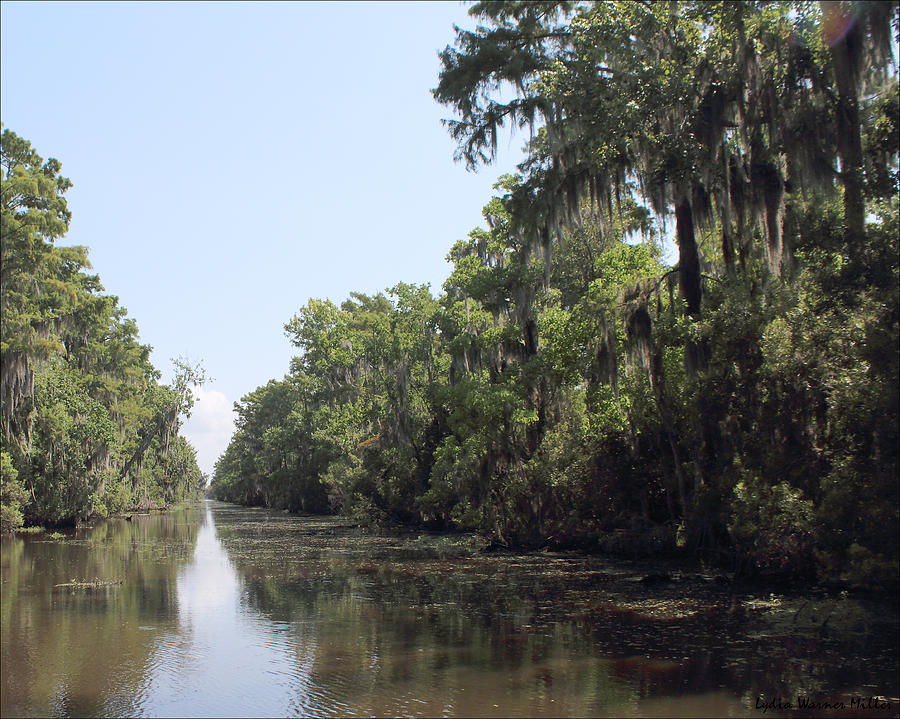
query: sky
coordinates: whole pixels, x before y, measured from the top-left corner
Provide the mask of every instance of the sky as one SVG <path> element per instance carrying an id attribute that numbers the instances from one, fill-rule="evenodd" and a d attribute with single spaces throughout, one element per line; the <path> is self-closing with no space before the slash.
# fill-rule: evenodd
<path id="1" fill-rule="evenodd" d="M 168 381 L 175 356 L 200 362 L 213 379 L 195 392 L 197 402 L 183 432 L 198 451 L 199 467 L 210 475 L 233 430 L 232 404 L 253 389 L 286 374 L 294 351 L 282 327 L 311 298 L 328 298 L 339 304 L 352 292 L 376 293 L 401 282 L 429 284 L 436 295 L 451 269 L 445 258 L 453 243 L 484 223 L 481 214 L 497 178 L 520 162 L 525 135 L 503 137 L 495 164 L 474 173 L 453 161 L 454 143 L 440 121 L 453 115 L 430 96 L 439 72 L 438 52 L 454 40 L 453 24 L 473 28 L 465 6 L 457 2 L 94 3 L 4 2 L 0 4 L 0 116 L 5 127 L 28 140 L 42 157 L 57 157 L 74 186 L 66 195 L 73 218 L 63 245 L 86 245 L 103 285 L 138 322 L 141 341 L 152 346 L 152 361 Z"/>

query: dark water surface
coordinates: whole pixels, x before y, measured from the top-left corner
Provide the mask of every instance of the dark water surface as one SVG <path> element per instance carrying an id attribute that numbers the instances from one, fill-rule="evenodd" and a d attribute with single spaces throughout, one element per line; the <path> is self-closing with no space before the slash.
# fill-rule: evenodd
<path id="1" fill-rule="evenodd" d="M 647 582 L 647 566 L 564 554 L 499 555 L 474 552 L 470 538 L 420 534 L 366 534 L 335 518 L 305 518 L 207 501 L 190 509 L 84 527 L 58 539 L 39 534 L 3 538 L 0 619 L 0 715 L 5 716 L 762 716 L 765 702 L 844 702 L 846 712 L 826 706 L 807 715 L 897 716 L 897 605 L 848 597 L 734 590 L 699 572 L 669 571 L 672 581 Z M 768 708 L 766 717 L 792 713 Z"/>

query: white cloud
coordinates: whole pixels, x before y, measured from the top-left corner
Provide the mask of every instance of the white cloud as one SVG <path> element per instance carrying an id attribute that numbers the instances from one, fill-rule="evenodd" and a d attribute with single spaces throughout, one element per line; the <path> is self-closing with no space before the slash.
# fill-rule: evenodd
<path id="1" fill-rule="evenodd" d="M 232 404 L 222 392 L 195 386 L 193 390 L 195 403 L 190 417 L 185 423 L 181 432 L 197 451 L 197 459 L 201 470 L 212 476 L 215 463 L 226 448 L 234 430 L 234 416 Z"/>

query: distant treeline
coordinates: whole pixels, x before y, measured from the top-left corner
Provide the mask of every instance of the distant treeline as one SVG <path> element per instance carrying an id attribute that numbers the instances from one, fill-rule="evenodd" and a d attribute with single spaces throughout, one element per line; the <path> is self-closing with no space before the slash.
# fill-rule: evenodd
<path id="1" fill-rule="evenodd" d="M 299 352 L 286 378 L 262 386 L 240 400 L 236 432 L 216 467 L 212 490 L 222 500 L 311 512 L 339 511 L 364 518 L 482 531 L 508 546 L 586 547 L 643 554 L 676 549 L 726 560 L 742 570 L 851 582 L 897 583 L 898 541 L 898 87 L 890 46 L 898 27 L 897 3 L 636 2 L 475 4 L 477 31 L 457 30 L 456 46 L 445 49 L 435 97 L 460 118 L 448 123 L 461 159 L 474 166 L 490 161 L 501 126 L 531 126 L 528 154 L 517 175 L 502 177 L 484 213 L 488 229 L 477 229 L 450 250 L 453 271 L 436 299 L 426 287 L 402 284 L 374 297 L 355 293 L 340 306 L 312 299 L 285 327 Z M 678 255 L 674 266 L 662 260 L 659 222 L 673 229 Z"/>
<path id="2" fill-rule="evenodd" d="M 156 506 L 199 495 L 206 483 L 196 463 L 195 451 L 179 433 L 180 418 L 191 411 L 191 385 L 203 379 L 201 370 L 178 362 L 175 382 L 169 387 L 159 383 L 160 375 L 149 361 L 150 347 L 138 342 L 138 329 L 114 296 L 105 294 L 97 275 L 88 273 L 87 247 L 58 247 L 53 242 L 67 232 L 70 216 L 64 194 L 72 183 L 60 174 L 61 164 L 53 158 L 44 161 L 24 139 L 7 129 L 2 132 L 2 259 L 0 407 L 0 460 L 2 464 L 0 530 L 8 531 L 26 524 L 70 524 L 88 516 L 103 516 L 129 508 Z"/>

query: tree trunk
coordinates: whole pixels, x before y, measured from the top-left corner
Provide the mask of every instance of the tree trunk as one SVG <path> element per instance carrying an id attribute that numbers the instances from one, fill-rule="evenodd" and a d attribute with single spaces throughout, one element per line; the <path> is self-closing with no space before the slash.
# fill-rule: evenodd
<path id="1" fill-rule="evenodd" d="M 863 159 L 858 101 L 858 89 L 854 65 L 862 43 L 861 31 L 857 23 L 853 24 L 844 36 L 832 44 L 830 49 L 838 92 L 837 120 L 838 152 L 841 163 L 841 177 L 844 187 L 844 214 L 850 242 L 861 241 L 864 235 L 865 207 L 863 193 Z M 823 16 L 840 11 L 822 2 Z"/>
<path id="2" fill-rule="evenodd" d="M 675 435 L 676 431 L 673 416 L 666 397 L 665 380 L 661 350 L 658 349 L 652 353 L 650 368 L 650 383 L 656 406 L 661 422 L 664 436 L 667 441 L 672 455 L 673 471 L 676 480 L 681 521 L 687 521 L 688 515 L 688 494 L 687 481 L 682 468 L 682 461 Z"/>
<path id="3" fill-rule="evenodd" d="M 694 229 L 692 211 L 689 199 L 685 196 L 676 207 L 675 211 L 676 219 L 676 238 L 679 250 L 679 284 L 682 295 L 686 302 L 688 314 L 695 319 L 699 319 L 701 308 L 701 277 L 698 251 Z"/>

